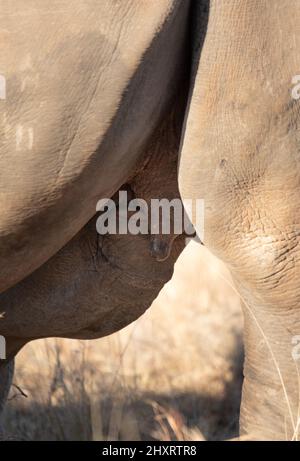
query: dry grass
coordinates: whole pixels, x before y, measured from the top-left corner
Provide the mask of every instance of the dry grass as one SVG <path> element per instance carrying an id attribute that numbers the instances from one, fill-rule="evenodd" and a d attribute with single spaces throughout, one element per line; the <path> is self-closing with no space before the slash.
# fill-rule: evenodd
<path id="1" fill-rule="evenodd" d="M 177 440 L 229 439 L 237 435 L 241 380 L 242 347 L 241 342 L 241 317 L 238 297 L 220 274 L 229 279 L 228 274 L 221 264 L 202 247 L 191 242 L 177 264 L 174 278 L 163 290 L 149 311 L 138 321 L 113 336 L 90 342 L 55 339 L 38 341 L 27 346 L 18 358 L 15 382 L 27 396 L 21 395 L 20 389 L 13 387 L 11 399 L 4 416 L 7 430 L 21 439 L 40 440 Z"/>

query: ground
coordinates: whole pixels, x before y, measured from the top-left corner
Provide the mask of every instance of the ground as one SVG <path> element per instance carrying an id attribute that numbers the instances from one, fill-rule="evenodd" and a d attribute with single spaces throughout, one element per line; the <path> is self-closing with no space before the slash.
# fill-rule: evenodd
<path id="1" fill-rule="evenodd" d="M 14 383 L 4 417 L 6 429 L 10 437 L 26 440 L 223 440 L 237 436 L 242 373 L 242 321 L 239 298 L 233 288 L 229 274 L 222 264 L 201 245 L 190 242 L 177 263 L 173 279 L 164 288 L 148 312 L 140 319 L 122 331 L 109 337 L 90 342 L 53 339 L 36 341 L 26 347 L 18 357 Z"/>

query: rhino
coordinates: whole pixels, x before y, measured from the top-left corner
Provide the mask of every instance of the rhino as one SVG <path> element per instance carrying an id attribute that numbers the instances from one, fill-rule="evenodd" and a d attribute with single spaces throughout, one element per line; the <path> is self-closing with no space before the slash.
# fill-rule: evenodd
<path id="1" fill-rule="evenodd" d="M 38 338 L 55 337 L 91 339 L 111 334 L 138 318 L 151 304 L 165 283 L 171 278 L 175 261 L 184 247 L 184 234 L 99 235 L 96 230 L 96 202 L 111 196 L 118 206 L 117 192 L 125 189 L 130 195 L 150 202 L 152 198 L 205 200 L 205 232 L 202 244 L 227 264 L 240 297 L 245 321 L 245 360 L 240 422 L 240 433 L 254 440 L 296 440 L 300 433 L 298 364 L 292 349 L 300 333 L 299 247 L 300 231 L 300 170 L 299 103 L 292 93 L 291 83 L 300 70 L 300 10 L 297 0 L 268 1 L 264 0 L 101 0 L 78 0 L 75 5 L 65 0 L 53 0 L 50 4 L 41 0 L 1 0 L 1 39 L 3 43 L 0 64 L 2 87 L 0 106 L 0 268 L 0 335 L 6 339 L 6 359 L 0 362 L 0 408 L 4 405 L 12 379 L 14 358 L 26 343 Z M 188 214 L 198 233 L 196 215 L 190 210 Z"/>

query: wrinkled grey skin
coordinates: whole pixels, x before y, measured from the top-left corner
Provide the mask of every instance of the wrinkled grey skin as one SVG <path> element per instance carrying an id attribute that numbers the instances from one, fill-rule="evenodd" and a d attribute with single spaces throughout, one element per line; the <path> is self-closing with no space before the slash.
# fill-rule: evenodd
<path id="1" fill-rule="evenodd" d="M 0 364 L 0 406 L 6 398 L 11 375 L 8 371 L 15 355 L 27 342 L 37 338 L 52 336 L 89 339 L 111 334 L 139 317 L 151 304 L 165 283 L 171 278 L 175 261 L 183 247 L 183 237 L 141 235 L 99 236 L 96 231 L 96 205 L 99 199 L 114 196 L 124 183 L 132 196 L 145 199 L 179 197 L 177 182 L 177 159 L 188 85 L 188 27 L 189 2 L 178 0 L 147 1 L 79 0 L 75 4 L 66 0 L 54 0 L 51 4 L 42 0 L 16 1 L 1 0 L 1 38 L 6 42 L 0 57 L 0 68 L 7 81 L 7 97 L 1 104 L 0 131 L 0 270 L 0 334 L 5 336 L 7 344 L 7 361 Z"/>
<path id="2" fill-rule="evenodd" d="M 67 0 L 55 0 L 50 3 L 40 0 L 16 0 L 13 5 L 9 0 L 1 0 L 1 38 L 4 47 L 0 57 L 0 68 L 7 81 L 7 98 L 1 102 L 0 175 L 0 264 L 1 270 L 0 293 L 11 287 L 38 268 L 74 237 L 93 216 L 98 199 L 112 196 L 134 171 L 150 137 L 162 119 L 168 112 L 178 90 L 185 64 L 187 25 L 189 2 L 178 0 L 163 0 L 159 2 L 128 0 L 123 1 L 111 0 L 79 0 L 75 5 Z"/>
<path id="3" fill-rule="evenodd" d="M 131 195 L 150 201 L 151 197 L 179 197 L 177 182 L 177 158 L 188 83 L 187 38 L 189 2 L 180 0 L 144 1 L 79 0 L 75 3 L 67 0 L 55 0 L 50 4 L 42 0 L 16 1 L 1 0 L 1 40 L 5 41 L 0 58 L 0 68 L 7 80 L 7 97 L 1 104 L 0 131 L 0 271 L 0 333 L 6 337 L 8 360 L 12 360 L 18 351 L 30 340 L 42 337 L 55 336 L 90 339 L 110 334 L 136 319 L 149 307 L 165 283 L 171 278 L 175 261 L 183 247 L 183 238 L 174 236 L 126 235 L 99 236 L 96 231 L 96 205 L 99 199 L 112 196 L 125 184 Z M 2 362 L 0 370 L 0 401 L 3 405 L 10 379 L 7 367 Z"/>
<path id="4" fill-rule="evenodd" d="M 205 199 L 205 225 L 204 244 L 228 265 L 241 298 L 245 321 L 245 354 L 244 379 L 240 426 L 241 433 L 256 439 L 295 439 L 300 437 L 298 363 L 292 359 L 292 340 L 300 331 L 300 136 L 300 103 L 292 98 L 292 77 L 300 73 L 300 9 L 298 0 L 243 0 L 227 1 L 211 0 L 207 30 L 200 57 L 195 57 L 195 84 L 191 90 L 185 130 L 183 137 L 179 171 L 179 183 L 182 197 Z"/>
<path id="5" fill-rule="evenodd" d="M 204 244 L 228 265 L 242 302 L 245 319 L 245 377 L 241 410 L 241 433 L 256 439 L 296 439 L 299 435 L 299 385 L 297 365 L 292 358 L 292 337 L 300 334 L 299 249 L 300 222 L 299 103 L 291 98 L 291 80 L 300 70 L 300 12 L 298 0 L 205 0 L 192 2 L 171 0 L 78 1 L 75 7 L 65 0 L 54 0 L 50 6 L 41 0 L 15 1 L 1 0 L 2 27 L 0 33 L 5 52 L 0 56 L 0 68 L 8 80 L 8 99 L 1 105 L 0 170 L 0 308 L 5 314 L 0 321 L 0 334 L 7 336 L 8 362 L 1 364 L 0 399 L 6 397 L 11 374 L 5 366 L 29 340 L 50 336 L 93 338 L 109 334 L 126 325 L 143 313 L 172 274 L 173 265 L 183 246 L 181 236 L 97 236 L 95 229 L 95 206 L 98 199 L 113 196 L 124 183 L 132 195 L 149 201 L 151 197 L 177 198 L 177 161 L 179 152 L 179 186 L 181 198 L 205 199 L 205 225 Z M 193 56 L 189 57 L 189 39 L 192 26 Z M 186 78 L 190 63 L 192 67 L 191 79 Z"/>

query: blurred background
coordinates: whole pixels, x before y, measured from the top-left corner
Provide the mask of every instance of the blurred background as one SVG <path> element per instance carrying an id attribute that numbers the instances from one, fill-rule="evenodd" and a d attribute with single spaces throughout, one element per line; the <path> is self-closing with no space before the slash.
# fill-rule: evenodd
<path id="1" fill-rule="evenodd" d="M 230 276 L 225 267 L 201 245 L 190 242 L 176 264 L 173 279 L 164 287 L 159 296 L 144 316 L 120 332 L 108 337 L 93 341 L 85 341 L 54 339 L 40 340 L 26 346 L 17 359 L 16 372 L 9 402 L 5 411 L 5 425 L 10 434 L 18 439 L 38 440 L 225 440 L 237 436 L 242 376 L 243 349 L 242 344 L 242 319 L 239 299 L 232 286 Z"/>

